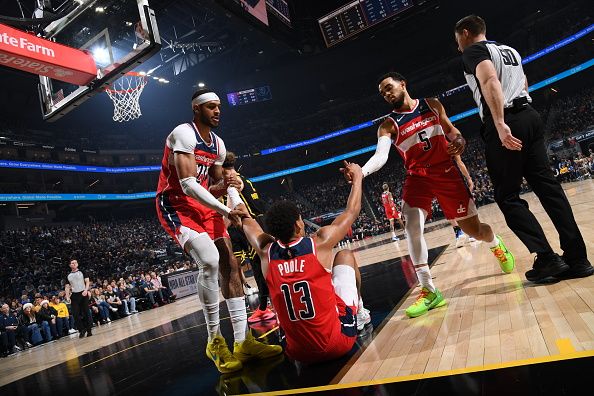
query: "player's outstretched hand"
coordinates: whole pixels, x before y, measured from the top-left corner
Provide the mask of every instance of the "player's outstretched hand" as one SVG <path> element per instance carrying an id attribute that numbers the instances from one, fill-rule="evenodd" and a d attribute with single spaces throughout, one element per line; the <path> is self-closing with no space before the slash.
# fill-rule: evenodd
<path id="1" fill-rule="evenodd" d="M 353 182 L 361 182 L 363 178 L 363 172 L 361 166 L 355 163 L 349 163 L 347 167 L 348 170 L 351 175 L 351 178 Z"/>
<path id="2" fill-rule="evenodd" d="M 241 222 L 242 217 L 241 216 L 236 210 L 234 210 L 229 213 L 228 218 L 231 223 L 232 226 L 238 227 L 240 228 L 242 223 Z"/>
<path id="3" fill-rule="evenodd" d="M 346 180 L 349 184 L 352 184 L 353 180 L 357 180 L 354 178 L 359 176 L 362 180 L 363 176 L 361 168 L 358 164 L 352 163 L 349 162 L 345 160 L 344 162 L 343 160 L 344 168 L 340 168 L 340 170 L 343 174 Z"/>
<path id="4" fill-rule="evenodd" d="M 447 154 L 453 156 L 462 154 L 465 148 L 466 142 L 464 138 L 460 135 L 458 135 L 455 139 L 448 143 L 447 150 Z"/>

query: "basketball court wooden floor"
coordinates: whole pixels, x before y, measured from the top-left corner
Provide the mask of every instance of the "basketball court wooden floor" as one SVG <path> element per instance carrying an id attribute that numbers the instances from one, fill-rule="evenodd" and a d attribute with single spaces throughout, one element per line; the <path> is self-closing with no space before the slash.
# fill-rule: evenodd
<path id="1" fill-rule="evenodd" d="M 405 241 L 391 242 L 386 235 L 352 245 L 362 268 L 364 302 L 371 309 L 372 325 L 366 328 L 350 355 L 340 360 L 308 367 L 298 365 L 283 356 L 247 365 L 241 372 L 221 376 L 203 354 L 206 341 L 203 317 L 196 297 L 188 297 L 168 306 L 123 319 L 96 329 L 92 338 L 61 340 L 0 360 L 0 395 L 63 394 L 127 394 L 208 395 L 270 392 L 276 394 L 320 393 L 341 395 L 440 394 L 488 395 L 493 394 L 567 394 L 589 387 L 594 370 L 594 277 L 535 285 L 525 280 L 524 272 L 532 266 L 532 257 L 505 225 L 502 215 L 493 204 L 479 209 L 482 220 L 490 223 L 516 255 L 517 267 L 513 274 L 502 274 L 487 247 L 479 243 L 467 243 L 456 249 L 452 229 L 443 221 L 426 225 L 435 282 L 450 303 L 417 319 L 406 319 L 402 311 L 416 298 L 416 278 L 409 259 Z M 594 258 L 594 180 L 564 185 L 587 244 L 590 259 Z M 523 197 L 528 201 L 554 246 L 558 249 L 557 235 L 551 223 L 532 193 Z M 251 327 L 266 342 L 279 342 L 275 321 Z M 221 311 L 223 335 L 230 336 L 231 328 L 224 303 Z"/>

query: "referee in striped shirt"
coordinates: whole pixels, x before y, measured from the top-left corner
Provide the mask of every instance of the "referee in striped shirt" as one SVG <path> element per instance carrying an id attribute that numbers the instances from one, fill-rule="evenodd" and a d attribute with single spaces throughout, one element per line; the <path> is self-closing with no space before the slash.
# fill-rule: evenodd
<path id="1" fill-rule="evenodd" d="M 495 200 L 506 218 L 506 223 L 531 252 L 537 255 L 533 268 L 526 273 L 526 278 L 535 283 L 551 276 L 560 279 L 583 277 L 594 274 L 594 269 L 588 260 L 585 244 L 574 218 L 571 207 L 560 184 L 553 176 L 544 143 L 544 126 L 539 114 L 530 105 L 531 101 L 520 55 L 514 48 L 486 39 L 486 25 L 483 19 L 474 14 L 463 18 L 455 24 L 455 37 L 462 55 L 464 74 L 478 107 L 483 124 L 481 134 L 486 144 L 485 153 L 488 169 L 495 191 Z M 529 183 L 559 233 L 561 247 L 564 253 L 562 257 L 554 253 L 539 223 L 529 208 L 527 202 L 519 197 L 523 177 Z"/>

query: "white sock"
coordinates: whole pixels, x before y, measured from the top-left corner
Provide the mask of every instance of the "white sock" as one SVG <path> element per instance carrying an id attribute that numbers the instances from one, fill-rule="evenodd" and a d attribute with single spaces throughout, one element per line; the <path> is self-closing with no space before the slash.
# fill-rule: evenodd
<path id="1" fill-rule="evenodd" d="M 227 305 L 230 316 L 233 329 L 235 342 L 241 342 L 246 339 L 247 323 L 247 315 L 244 297 L 234 297 L 226 300 Z"/>
<path id="2" fill-rule="evenodd" d="M 203 311 L 205 319 L 207 325 L 208 337 L 208 342 L 212 342 L 213 338 L 220 334 L 219 311 L 219 305 L 218 301 L 215 303 L 209 304 L 203 303 Z"/>
<path id="3" fill-rule="evenodd" d="M 499 240 L 495 234 L 494 233 L 494 237 L 493 241 L 489 241 L 487 242 L 489 247 L 492 248 L 493 248 L 499 245 Z"/>
<path id="4" fill-rule="evenodd" d="M 430 270 L 428 265 L 424 265 L 420 267 L 415 267 L 416 273 L 421 285 L 421 287 L 426 287 L 429 291 L 434 292 L 436 289 L 432 281 Z"/>
<path id="5" fill-rule="evenodd" d="M 396 235 L 395 231 L 392 231 L 392 237 L 396 237 Z"/>

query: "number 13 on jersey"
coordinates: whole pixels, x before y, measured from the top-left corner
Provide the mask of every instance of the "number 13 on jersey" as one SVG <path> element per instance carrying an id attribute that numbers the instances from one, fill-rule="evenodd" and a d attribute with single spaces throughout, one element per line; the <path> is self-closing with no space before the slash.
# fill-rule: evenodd
<path id="1" fill-rule="evenodd" d="M 309 283 L 306 281 L 299 281 L 291 285 L 289 284 L 281 284 L 280 289 L 283 294 L 287 309 L 288 315 L 291 321 L 304 320 L 315 318 L 315 310 L 310 290 Z M 293 304 L 292 295 L 299 297 L 299 301 L 303 304 L 305 309 L 296 312 Z M 298 314 L 298 318 L 296 314 Z"/>

